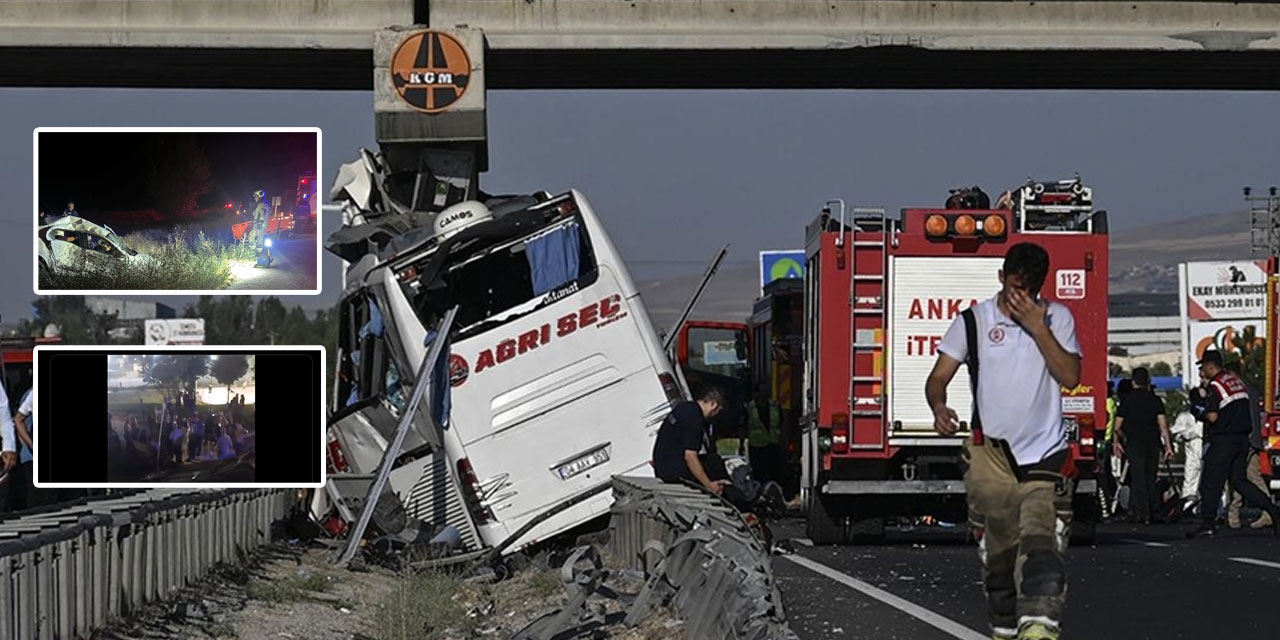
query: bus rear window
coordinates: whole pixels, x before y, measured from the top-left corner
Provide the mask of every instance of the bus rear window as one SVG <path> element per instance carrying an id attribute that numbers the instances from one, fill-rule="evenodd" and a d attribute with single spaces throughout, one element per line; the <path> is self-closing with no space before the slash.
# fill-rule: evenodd
<path id="1" fill-rule="evenodd" d="M 459 313 L 454 323 L 460 330 L 455 339 L 462 339 L 511 321 L 593 283 L 597 274 L 597 266 L 585 229 L 578 218 L 559 222 L 522 237 L 493 243 L 482 249 L 452 257 L 438 278 L 424 287 L 420 280 L 410 283 L 414 305 L 425 326 L 433 326 L 447 309 L 456 305 Z"/>

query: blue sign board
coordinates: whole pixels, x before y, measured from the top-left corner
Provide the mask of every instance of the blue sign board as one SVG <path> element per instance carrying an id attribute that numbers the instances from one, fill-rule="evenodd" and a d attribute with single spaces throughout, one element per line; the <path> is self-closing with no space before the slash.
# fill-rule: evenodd
<path id="1" fill-rule="evenodd" d="M 775 250 L 775 251 L 760 251 L 760 282 L 762 288 L 773 281 L 788 278 L 804 278 L 805 250 Z"/>

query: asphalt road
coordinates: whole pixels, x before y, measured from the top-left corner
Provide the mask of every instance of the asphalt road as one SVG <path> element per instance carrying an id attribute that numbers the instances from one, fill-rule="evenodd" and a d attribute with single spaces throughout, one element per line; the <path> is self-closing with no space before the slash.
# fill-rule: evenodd
<path id="1" fill-rule="evenodd" d="M 1063 631 L 1066 638 L 1133 639 L 1215 639 L 1274 637 L 1277 633 L 1274 613 L 1280 598 L 1280 539 L 1267 530 L 1220 531 L 1214 540 L 1185 540 L 1190 524 L 1147 526 L 1102 525 L 1095 547 L 1073 547 L 1068 555 L 1069 593 Z M 934 529 L 892 533 L 886 544 L 870 546 L 805 547 L 802 523 L 791 521 L 774 526 L 777 538 L 793 537 L 795 554 L 772 558 L 790 626 L 804 640 L 855 638 L 932 640 L 989 638 L 976 547 L 965 542 L 961 531 Z"/>
<path id="2" fill-rule="evenodd" d="M 276 238 L 272 235 L 273 245 L 273 262 L 269 268 L 248 267 L 236 271 L 237 280 L 227 289 L 234 290 L 267 290 L 274 291 L 315 290 L 317 280 L 317 238 L 314 233 L 286 238 Z"/>

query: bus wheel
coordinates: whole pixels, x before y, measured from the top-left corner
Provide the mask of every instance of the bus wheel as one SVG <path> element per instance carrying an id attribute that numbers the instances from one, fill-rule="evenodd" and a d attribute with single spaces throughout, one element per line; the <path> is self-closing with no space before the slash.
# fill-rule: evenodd
<path id="1" fill-rule="evenodd" d="M 844 518 L 833 516 L 832 511 L 833 499 L 822 496 L 815 489 L 810 496 L 806 521 L 806 534 L 815 545 L 827 545 L 845 542 L 844 527 Z"/>

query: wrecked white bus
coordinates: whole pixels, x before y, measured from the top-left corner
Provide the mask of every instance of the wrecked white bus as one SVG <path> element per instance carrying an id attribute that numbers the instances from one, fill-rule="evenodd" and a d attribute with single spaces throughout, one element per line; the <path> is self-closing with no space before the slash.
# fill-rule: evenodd
<path id="1" fill-rule="evenodd" d="M 650 460 L 654 437 L 681 391 L 637 291 L 611 240 L 582 194 L 574 191 L 560 195 L 519 198 L 497 203 L 463 202 L 401 232 L 378 255 L 348 255 L 347 287 L 341 306 L 339 349 L 330 431 L 330 478 L 374 473 L 393 433 L 418 366 L 428 352 L 428 335 L 448 309 L 457 308 L 448 346 L 448 385 L 439 385 L 429 403 L 442 425 L 437 431 L 427 419 L 414 419 L 389 480 L 410 516 L 434 525 L 455 524 L 468 548 L 492 547 L 507 540 L 510 551 L 567 530 L 608 512 L 612 495 L 603 489 L 613 475 L 652 475 Z M 547 518 L 513 541 L 507 539 L 538 516 Z"/>

